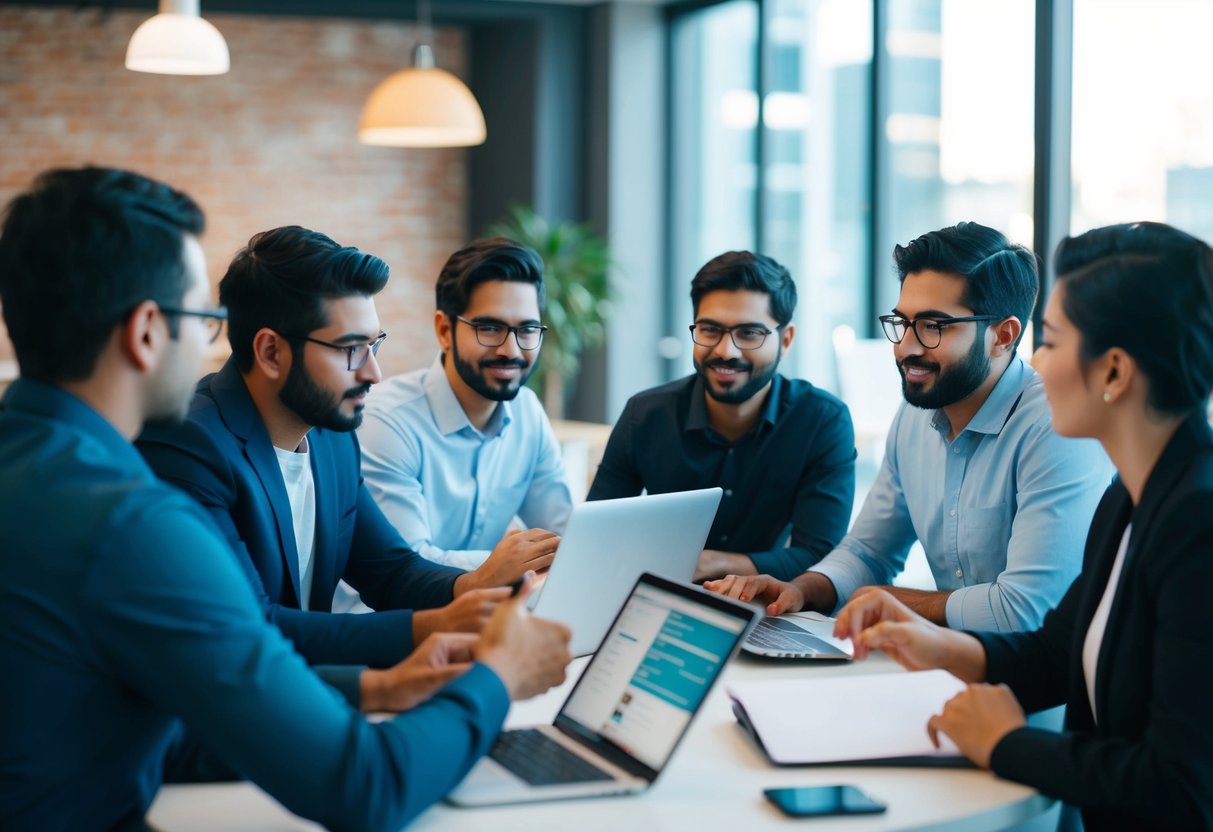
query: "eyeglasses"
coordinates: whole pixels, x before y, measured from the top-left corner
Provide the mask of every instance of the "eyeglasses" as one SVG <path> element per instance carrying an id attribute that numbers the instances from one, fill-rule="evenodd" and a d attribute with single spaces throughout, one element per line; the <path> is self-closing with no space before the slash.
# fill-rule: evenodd
<path id="1" fill-rule="evenodd" d="M 214 343 L 218 338 L 222 330 L 223 322 L 227 320 L 228 314 L 225 307 L 216 307 L 212 309 L 195 310 L 169 306 L 159 306 L 160 310 L 163 314 L 173 316 L 187 316 L 201 319 L 205 328 L 208 343 Z"/>
<path id="2" fill-rule="evenodd" d="M 518 346 L 521 350 L 530 351 L 539 348 L 548 327 L 543 325 L 529 324 L 514 326 L 493 322 L 474 322 L 457 315 L 454 319 L 473 328 L 478 343 L 484 347 L 501 347 L 506 341 L 510 333 L 514 334 Z"/>
<path id="3" fill-rule="evenodd" d="M 936 318 L 921 318 L 910 321 L 898 315 L 885 315 L 877 317 L 888 340 L 895 344 L 901 343 L 908 330 L 912 329 L 921 346 L 926 349 L 936 349 L 941 342 L 944 329 L 955 324 L 971 322 L 986 322 L 1002 320 L 1000 316 L 983 315 Z"/>
<path id="4" fill-rule="evenodd" d="M 385 332 L 381 332 L 375 340 L 369 343 L 337 344 L 307 336 L 285 336 L 291 339 L 315 343 L 346 354 L 347 362 L 347 370 L 354 371 L 362 369 L 367 363 L 372 354 L 377 355 L 380 347 L 387 336 Z"/>
<path id="5" fill-rule="evenodd" d="M 752 350 L 760 348 L 765 342 L 766 338 L 775 331 L 770 329 L 752 324 L 744 324 L 731 327 L 724 327 L 717 324 L 697 323 L 689 327 L 694 344 L 705 347 L 716 347 L 727 333 L 738 350 Z"/>

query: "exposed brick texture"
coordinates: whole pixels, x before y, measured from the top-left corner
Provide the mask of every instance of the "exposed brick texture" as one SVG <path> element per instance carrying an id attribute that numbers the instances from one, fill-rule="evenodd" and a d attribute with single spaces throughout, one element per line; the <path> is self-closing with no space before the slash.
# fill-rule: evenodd
<path id="1" fill-rule="evenodd" d="M 298 223 L 385 258 L 393 276 L 377 304 L 384 328 L 391 335 L 379 355 L 386 375 L 429 363 L 435 352 L 432 330 L 433 282 L 446 256 L 466 240 L 466 168 L 464 151 L 371 148 L 356 142 L 356 125 L 363 103 L 377 82 L 407 63 L 417 35 L 415 26 L 400 23 L 209 14 L 203 13 L 225 35 L 232 57 L 231 73 L 214 77 L 161 76 L 127 71 L 122 65 L 128 39 L 146 12 L 0 7 L 0 203 L 5 204 L 45 168 L 91 163 L 132 169 L 166 181 L 196 197 L 208 214 L 208 231 L 203 241 L 212 281 L 217 281 L 236 250 L 257 230 Z M 439 66 L 462 73 L 466 42 L 461 28 L 439 28 L 434 46 Z M 6 334 L 0 338 L 0 360 L 13 357 Z"/>

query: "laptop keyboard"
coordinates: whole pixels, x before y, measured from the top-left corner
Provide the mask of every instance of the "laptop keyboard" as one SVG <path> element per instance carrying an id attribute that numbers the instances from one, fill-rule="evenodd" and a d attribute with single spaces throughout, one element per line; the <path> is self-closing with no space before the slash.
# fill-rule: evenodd
<path id="1" fill-rule="evenodd" d="M 613 780 L 610 775 L 567 749 L 537 729 L 524 729 L 502 732 L 488 756 L 532 786 Z"/>
<path id="2" fill-rule="evenodd" d="M 825 642 L 794 625 L 777 619 L 765 619 L 757 625 L 746 641 L 755 646 L 769 649 L 810 653 L 817 653 L 821 652 L 836 653 L 840 652 Z"/>

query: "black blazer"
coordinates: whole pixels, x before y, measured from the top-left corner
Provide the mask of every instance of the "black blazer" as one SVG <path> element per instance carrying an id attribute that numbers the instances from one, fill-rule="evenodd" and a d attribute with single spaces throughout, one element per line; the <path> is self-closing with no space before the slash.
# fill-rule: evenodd
<path id="1" fill-rule="evenodd" d="M 307 612 L 301 610 L 297 552 L 288 497 L 268 433 L 236 367 L 230 360 L 218 373 L 200 380 L 188 419 L 181 426 L 148 428 L 136 444 L 158 476 L 186 491 L 207 509 L 236 553 L 268 617 L 293 641 L 297 650 L 312 664 L 389 666 L 412 652 L 411 610 L 438 607 L 452 601 L 454 579 L 463 571 L 432 563 L 413 551 L 381 513 L 363 484 L 356 435 L 315 428 L 307 434 L 317 503 L 313 582 Z M 343 577 L 379 612 L 363 615 L 329 613 L 336 584 Z"/>
<path id="2" fill-rule="evenodd" d="M 1119 480 L 1109 486 L 1094 516 L 1085 551 L 1083 570 L 1061 602 L 1034 633 L 978 635 L 988 654 L 988 682 L 1008 684 L 1028 712 L 1066 703 L 1067 715 L 1063 734 L 1026 727 L 1010 732 L 994 749 L 990 765 L 997 775 L 1026 784 L 1082 809 L 1086 829 L 1213 829 L 1213 530 L 1213 435 L 1202 414 L 1184 421 L 1164 451 L 1146 483 L 1140 504 L 1135 508 Z M 1104 592 L 1125 527 L 1131 521 L 1132 533 L 1100 650 L 1095 689 L 1096 721 L 1091 712 L 1081 662 L 1083 640 Z"/>

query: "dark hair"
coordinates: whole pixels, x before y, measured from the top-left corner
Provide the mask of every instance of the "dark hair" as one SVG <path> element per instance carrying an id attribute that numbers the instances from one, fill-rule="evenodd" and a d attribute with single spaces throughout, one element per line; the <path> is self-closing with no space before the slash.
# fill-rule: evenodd
<path id="1" fill-rule="evenodd" d="M 166 306 L 179 305 L 190 287 L 184 261 L 184 234 L 200 235 L 204 226 L 203 212 L 190 197 L 164 184 L 127 171 L 90 167 L 47 171 L 39 176 L 31 189 L 10 202 L 0 237 L 0 305 L 23 377 L 47 383 L 60 383 L 88 378 L 114 329 L 141 303 L 150 299 Z"/>
<path id="2" fill-rule="evenodd" d="M 1163 414 L 1183 414 L 1203 407 L 1213 386 L 1213 249 L 1197 238 L 1163 223 L 1135 223 L 1102 227 L 1061 241 L 1055 259 L 1059 285 L 1064 285 L 1063 310 L 1082 335 L 1081 357 L 1092 361 L 1113 347 L 1120 347 L 1131 355 L 1149 381 L 1148 403 Z"/>
<path id="3" fill-rule="evenodd" d="M 451 255 L 440 272 L 435 291 L 437 309 L 452 319 L 467 310 L 474 288 L 486 282 L 498 280 L 531 283 L 536 287 L 539 309 L 543 310 L 546 301 L 543 260 L 533 249 L 504 237 L 494 237 L 475 241 Z"/>
<path id="4" fill-rule="evenodd" d="M 791 321 L 797 302 L 796 286 L 787 269 L 770 257 L 746 251 L 729 251 L 717 256 L 706 263 L 693 278 L 691 286 L 691 296 L 694 314 L 698 315 L 698 310 L 701 299 L 710 292 L 721 290 L 730 291 L 750 291 L 768 294 L 770 313 L 781 327 Z"/>
<path id="5" fill-rule="evenodd" d="M 269 328 L 289 339 L 301 337 L 328 324 L 324 301 L 357 295 L 370 297 L 383 289 L 389 276 L 389 267 L 381 259 L 352 247 L 342 247 L 324 234 L 297 226 L 285 226 L 256 234 L 236 255 L 219 285 L 220 302 L 228 309 L 228 332 L 234 360 L 242 372 L 248 372 L 253 366 L 253 338 L 260 329 Z"/>
<path id="6" fill-rule="evenodd" d="M 1038 292 L 1038 275 L 1037 260 L 1033 252 L 1021 245 L 1011 243 L 1001 232 L 974 222 L 961 222 L 954 226 L 926 233 L 904 246 L 895 245 L 894 258 L 900 281 L 904 282 L 908 274 L 928 270 L 957 275 L 966 279 L 962 303 L 979 315 L 994 315 L 1002 319 L 1014 315 L 1025 329 L 1031 318 Z"/>

